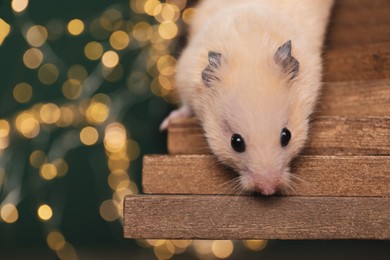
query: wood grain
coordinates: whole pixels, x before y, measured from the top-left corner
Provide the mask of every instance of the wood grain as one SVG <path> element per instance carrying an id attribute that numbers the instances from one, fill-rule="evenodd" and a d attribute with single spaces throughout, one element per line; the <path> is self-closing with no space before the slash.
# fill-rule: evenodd
<path id="1" fill-rule="evenodd" d="M 390 43 L 380 43 L 376 44 L 355 46 L 333 49 L 326 51 L 324 55 L 324 82 L 347 81 L 370 80 L 386 79 L 390 79 Z"/>
<path id="2" fill-rule="evenodd" d="M 331 155 L 390 155 L 390 117 L 336 117 L 338 116 L 324 117 L 315 117 L 312 123 L 308 141 L 302 154 Z M 168 130 L 168 150 L 170 154 L 207 154 L 211 153 L 204 137 L 202 129 L 194 118 L 190 119 L 177 119 L 171 120 Z"/>
<path id="3" fill-rule="evenodd" d="M 326 39 L 326 46 L 331 48 L 346 47 L 379 43 L 390 42 L 390 1 L 386 0 L 336 0 L 332 13 Z"/>
<path id="4" fill-rule="evenodd" d="M 328 197 L 318 198 L 296 197 L 273 197 L 267 198 L 261 197 L 205 196 L 168 196 L 151 195 L 147 196 L 127 196 L 124 205 L 124 235 L 128 238 L 167 239 L 352 239 L 390 239 L 390 198 L 342 198 Z"/>
<path id="5" fill-rule="evenodd" d="M 285 195 L 296 196 L 390 196 L 390 156 L 300 156 L 292 163 L 291 172 L 301 180 L 293 183 L 293 189 Z M 149 194 L 245 194 L 237 187 L 238 181 L 233 181 L 238 175 L 231 170 L 217 163 L 214 157 L 210 155 L 180 155 L 174 156 L 158 155 L 144 156 L 142 185 L 144 193 Z"/>

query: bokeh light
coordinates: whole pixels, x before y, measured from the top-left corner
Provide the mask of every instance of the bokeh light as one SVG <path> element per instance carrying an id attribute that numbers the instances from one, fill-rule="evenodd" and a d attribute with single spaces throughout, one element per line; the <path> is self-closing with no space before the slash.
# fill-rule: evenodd
<path id="1" fill-rule="evenodd" d="M 57 169 L 55 165 L 51 163 L 44 163 L 40 168 L 40 176 L 45 180 L 50 180 L 54 179 L 57 175 Z"/>
<path id="2" fill-rule="evenodd" d="M 31 68 L 29 69 L 34 69 L 38 68 L 41 64 L 43 60 L 43 54 L 39 49 L 35 48 L 30 48 L 24 53 L 23 57 L 23 61 L 26 67 Z"/>
<path id="3" fill-rule="evenodd" d="M 267 244 L 267 240 L 243 240 L 243 243 L 245 247 L 251 250 L 256 251 L 260 251 L 265 248 Z"/>
<path id="4" fill-rule="evenodd" d="M 129 44 L 130 40 L 129 36 L 126 32 L 122 31 L 116 31 L 112 33 L 109 40 L 112 47 L 117 50 L 122 50 L 126 48 Z"/>
<path id="5" fill-rule="evenodd" d="M 2 19 L 0 17 L 0 46 L 2 45 L 5 39 L 9 34 L 11 30 L 11 26 Z"/>
<path id="6" fill-rule="evenodd" d="M 229 257 L 232 253 L 234 248 L 231 240 L 215 240 L 212 245 L 212 251 L 215 256 L 220 259 L 224 259 Z"/>
<path id="7" fill-rule="evenodd" d="M 70 78 L 63 83 L 62 88 L 62 92 L 65 97 L 71 100 L 75 100 L 79 98 L 82 93 L 82 86 L 80 81 L 79 80 Z"/>
<path id="8" fill-rule="evenodd" d="M 37 136 L 39 134 L 40 130 L 40 126 L 38 120 L 34 117 L 32 113 L 28 112 L 22 112 L 16 117 L 15 124 L 16 128 L 24 137 L 29 138 L 33 138 Z"/>
<path id="9" fill-rule="evenodd" d="M 11 5 L 12 9 L 16 12 L 21 12 L 25 10 L 28 6 L 29 2 L 28 0 L 12 0 Z"/>
<path id="10" fill-rule="evenodd" d="M 43 123 L 50 124 L 56 123 L 59 120 L 61 112 L 59 108 L 56 104 L 52 103 L 47 103 L 49 104 L 44 104 L 40 109 L 40 119 L 41 119 Z"/>
<path id="11" fill-rule="evenodd" d="M 99 135 L 98 130 L 97 132 L 96 128 L 89 126 L 85 127 L 80 131 L 80 139 L 83 144 L 89 146 L 93 145 L 98 141 Z"/>
<path id="12" fill-rule="evenodd" d="M 0 207 L 0 214 L 1 220 L 2 220 L 7 223 L 13 223 L 17 221 L 19 217 L 19 213 L 15 205 L 11 203 L 7 203 L 1 206 Z"/>
<path id="13" fill-rule="evenodd" d="M 28 42 L 31 46 L 38 47 L 42 46 L 46 41 L 48 36 L 48 34 L 47 30 L 44 26 L 38 25 L 32 25 L 28 30 L 26 34 L 26 38 Z"/>
<path id="14" fill-rule="evenodd" d="M 45 64 L 41 66 L 38 71 L 38 77 L 40 81 L 44 84 L 49 85 L 53 84 L 57 79 L 59 75 L 59 72 L 57 68 L 54 64 Z"/>
<path id="15" fill-rule="evenodd" d="M 40 205 L 37 212 L 39 218 L 43 221 L 47 221 L 51 219 L 53 215 L 53 213 L 52 209 L 49 205 L 45 204 L 41 205 Z"/>
<path id="16" fill-rule="evenodd" d="M 58 231 L 51 231 L 47 236 L 47 243 L 49 247 L 53 250 L 59 250 L 64 247 L 64 246 L 66 242 L 64 237 L 62 233 Z"/>
<path id="17" fill-rule="evenodd" d="M 96 60 L 100 59 L 103 53 L 103 47 L 99 42 L 93 41 L 87 44 L 84 49 L 84 53 L 87 58 L 91 60 Z"/>
<path id="18" fill-rule="evenodd" d="M 119 217 L 119 215 L 113 200 L 106 200 L 102 202 L 99 208 L 99 211 L 102 218 L 107 221 L 114 221 L 118 219 Z"/>
<path id="19" fill-rule="evenodd" d="M 16 101 L 20 103 L 25 103 L 29 102 L 32 96 L 33 90 L 30 84 L 23 82 L 16 85 L 13 90 L 13 96 Z"/>
<path id="20" fill-rule="evenodd" d="M 102 57 L 102 62 L 104 66 L 108 68 L 112 68 L 116 66 L 117 65 L 119 61 L 119 57 L 117 53 L 113 51 L 108 51 L 104 53 Z"/>
<path id="21" fill-rule="evenodd" d="M 80 35 L 84 30 L 84 22 L 79 19 L 74 19 L 68 22 L 67 29 L 70 34 L 74 36 Z"/>

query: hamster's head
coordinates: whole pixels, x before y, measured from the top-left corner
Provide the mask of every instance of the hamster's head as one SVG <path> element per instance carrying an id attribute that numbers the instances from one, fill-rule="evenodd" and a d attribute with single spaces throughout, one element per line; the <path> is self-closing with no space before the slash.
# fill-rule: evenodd
<path id="1" fill-rule="evenodd" d="M 201 102 L 207 102 L 206 108 L 202 113 L 204 130 L 210 148 L 220 161 L 236 170 L 240 175 L 240 182 L 243 190 L 258 192 L 264 195 L 271 195 L 278 191 L 286 192 L 290 189 L 292 177 L 289 170 L 289 164 L 302 148 L 307 137 L 308 127 L 308 121 L 312 108 L 312 101 L 310 95 L 305 95 L 299 85 L 300 68 L 298 60 L 291 55 L 291 40 L 274 49 L 272 55 L 265 55 L 260 58 L 252 58 L 249 53 L 246 57 L 210 51 L 208 53 L 208 64 L 202 73 L 203 89 L 203 98 Z"/>

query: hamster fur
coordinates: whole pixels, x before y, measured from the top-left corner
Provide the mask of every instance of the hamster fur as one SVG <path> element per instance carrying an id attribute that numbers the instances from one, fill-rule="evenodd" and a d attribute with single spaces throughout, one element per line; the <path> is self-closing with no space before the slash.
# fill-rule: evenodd
<path id="1" fill-rule="evenodd" d="M 244 190 L 259 192 L 268 196 L 278 191 L 287 191 L 292 179 L 289 169 L 290 162 L 301 150 L 307 138 L 309 125 L 309 118 L 314 108 L 321 86 L 321 51 L 328 20 L 333 0 L 323 0 L 319 1 L 307 0 L 294 1 L 288 0 L 210 0 L 199 3 L 191 25 L 188 45 L 177 62 L 176 83 L 182 105 L 178 110 L 172 112 L 162 124 L 160 128 L 165 129 L 171 117 L 187 117 L 195 114 L 202 124 L 209 147 L 221 163 L 230 166 L 240 174 L 240 183 Z M 239 134 L 245 142 L 245 151 L 236 153 L 231 144 L 233 134 Z M 281 146 L 281 132 L 287 128 L 291 134 L 291 139 L 286 146 Z"/>

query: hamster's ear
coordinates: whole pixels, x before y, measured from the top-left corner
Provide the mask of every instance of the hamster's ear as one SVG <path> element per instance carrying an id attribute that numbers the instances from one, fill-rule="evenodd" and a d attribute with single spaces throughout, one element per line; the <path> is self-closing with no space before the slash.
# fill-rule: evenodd
<path id="1" fill-rule="evenodd" d="M 276 64 L 280 66 L 283 72 L 284 73 L 289 76 L 290 80 L 296 77 L 299 71 L 299 63 L 291 54 L 291 40 L 289 40 L 277 49 L 276 53 L 274 55 L 274 60 Z"/>
<path id="2" fill-rule="evenodd" d="M 204 83 L 207 87 L 211 87 L 213 81 L 220 80 L 215 74 L 217 68 L 218 70 L 219 66 L 220 68 L 222 55 L 223 54 L 212 51 L 209 51 L 208 54 L 208 60 L 209 64 L 208 65 L 202 72 L 202 79 Z"/>

